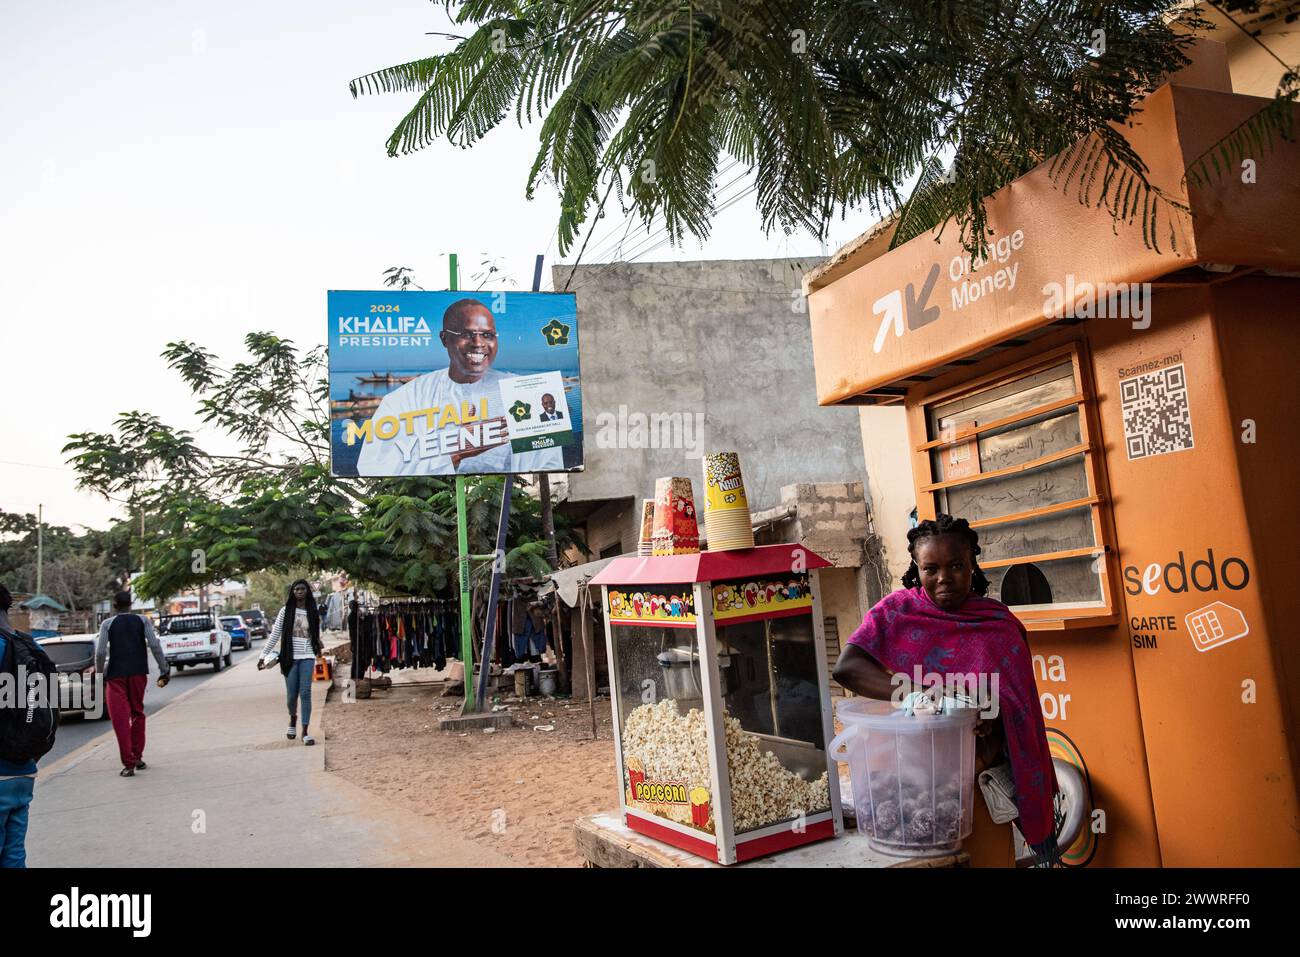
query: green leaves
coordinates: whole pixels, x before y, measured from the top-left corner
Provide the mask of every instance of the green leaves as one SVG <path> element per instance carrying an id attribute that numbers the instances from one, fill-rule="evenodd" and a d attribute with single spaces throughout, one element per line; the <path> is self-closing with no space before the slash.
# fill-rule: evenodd
<path id="1" fill-rule="evenodd" d="M 571 3 L 506 0 L 443 3 L 454 22 L 474 28 L 448 51 L 361 77 L 351 82 L 353 96 L 381 93 L 417 94 L 388 141 L 390 155 L 418 150 L 441 138 L 471 146 L 513 112 L 518 123 L 541 116 L 540 144 L 526 180 L 529 197 L 544 178 L 555 184 L 562 202 L 558 232 L 561 253 L 568 253 L 593 211 L 603 209 L 611 192 L 643 225 L 662 215 L 671 240 L 707 236 L 716 211 L 714 186 L 725 153 L 752 170 L 755 198 L 766 229 L 805 230 L 824 239 L 834 217 L 859 207 L 906 217 L 895 243 L 955 218 L 968 247 L 978 250 L 987 229 L 982 199 L 1044 160 L 1082 140 L 1099 137 L 1105 149 L 1089 158 L 1085 179 L 1148 190 L 1142 166 L 1111 126 L 1127 120 L 1142 97 L 1187 60 L 1183 52 L 1202 23 L 1192 8 L 1173 15 L 1167 2 L 1032 0 L 1010 4 L 996 0 L 705 0 L 669 5 L 643 0 L 589 0 Z M 936 187 L 926 165 L 955 156 L 955 178 Z M 1114 196 L 1105 205 L 1117 218 L 1140 215 Z M 1163 226 L 1150 225 L 1153 242 Z"/>
<path id="2" fill-rule="evenodd" d="M 1185 180 L 1197 187 L 1205 188 L 1221 181 L 1226 177 L 1242 175 L 1243 161 L 1252 160 L 1256 163 L 1280 140 L 1294 141 L 1293 105 L 1300 99 L 1300 68 L 1291 68 L 1284 73 L 1273 99 L 1187 165 Z"/>
<path id="3" fill-rule="evenodd" d="M 41 590 L 72 610 L 83 610 L 117 590 L 131 564 L 129 522 L 118 524 L 106 531 L 84 529 L 77 533 L 66 527 L 44 523 L 42 533 L 43 554 Z M 37 590 L 37 515 L 0 512 L 0 578 L 14 593 L 33 592 Z"/>

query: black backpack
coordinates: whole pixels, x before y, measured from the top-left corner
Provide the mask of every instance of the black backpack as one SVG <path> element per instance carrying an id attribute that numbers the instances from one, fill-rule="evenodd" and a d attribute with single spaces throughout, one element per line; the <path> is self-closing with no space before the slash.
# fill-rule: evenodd
<path id="1" fill-rule="evenodd" d="M 20 764 L 43 757 L 53 746 L 59 722 L 57 669 L 43 648 L 29 635 L 19 632 L 0 631 L 6 642 L 6 650 L 0 670 L 12 684 L 0 694 L 0 759 Z M 19 688 L 16 682 L 21 667 L 26 680 L 26 687 Z M 32 682 L 33 675 L 42 675 L 38 682 Z"/>

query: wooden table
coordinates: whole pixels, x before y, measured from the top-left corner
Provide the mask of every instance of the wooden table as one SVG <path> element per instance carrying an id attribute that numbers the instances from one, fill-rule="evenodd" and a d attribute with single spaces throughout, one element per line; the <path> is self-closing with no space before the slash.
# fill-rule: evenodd
<path id="1" fill-rule="evenodd" d="M 672 867 L 715 868 L 723 866 L 634 831 L 624 825 L 619 812 L 610 811 L 578 819 L 575 823 L 575 842 L 587 866 L 607 868 L 622 867 Z M 849 828 L 843 835 L 731 866 L 750 868 L 796 867 L 935 868 L 968 866 L 970 856 L 963 851 L 932 858 L 903 858 L 882 854 L 870 848 L 866 838 Z"/>

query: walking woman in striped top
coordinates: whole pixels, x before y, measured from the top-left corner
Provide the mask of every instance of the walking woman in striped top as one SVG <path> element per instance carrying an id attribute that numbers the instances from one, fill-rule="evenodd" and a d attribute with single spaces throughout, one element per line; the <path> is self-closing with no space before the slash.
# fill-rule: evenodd
<path id="1" fill-rule="evenodd" d="M 306 580 L 298 580 L 291 585 L 285 604 L 276 618 L 257 664 L 258 670 L 262 670 L 275 660 L 274 653 L 279 647 L 279 665 L 286 682 L 289 724 L 286 736 L 290 741 L 296 737 L 297 716 L 301 712 L 304 745 L 314 745 L 315 741 L 308 731 L 311 712 L 311 692 L 315 660 L 324 653 L 320 637 L 319 610 Z"/>

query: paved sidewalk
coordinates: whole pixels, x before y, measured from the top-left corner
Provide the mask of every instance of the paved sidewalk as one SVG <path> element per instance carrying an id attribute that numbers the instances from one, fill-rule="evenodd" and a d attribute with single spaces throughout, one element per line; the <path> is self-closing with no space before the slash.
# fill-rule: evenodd
<path id="1" fill-rule="evenodd" d="M 326 867 L 351 866 L 512 866 L 513 862 L 499 853 L 469 841 L 430 818 L 411 812 L 324 770 L 325 743 L 320 730 L 328 685 L 314 682 L 312 730 L 319 744 L 312 748 L 283 737 L 287 719 L 283 678 L 278 671 L 258 672 L 252 656 L 176 699 L 148 719 L 145 759 L 150 767 L 131 778 L 121 778 L 116 743 L 106 722 L 107 735 L 42 770 L 37 781 L 27 841 L 29 867 L 91 866 Z"/>

